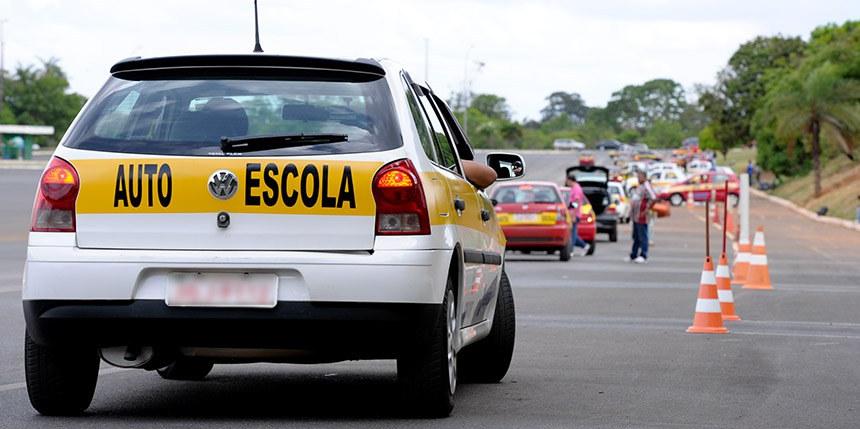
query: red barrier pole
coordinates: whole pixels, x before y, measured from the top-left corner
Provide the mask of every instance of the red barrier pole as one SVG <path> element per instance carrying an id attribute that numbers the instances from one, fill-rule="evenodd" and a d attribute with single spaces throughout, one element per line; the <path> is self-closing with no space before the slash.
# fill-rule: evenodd
<path id="1" fill-rule="evenodd" d="M 709 207 L 710 199 L 705 200 L 705 209 L 706 219 L 705 223 L 706 235 L 706 257 L 710 257 L 710 228 L 709 229 L 710 224 L 710 220 L 707 218 L 709 214 Z"/>
<path id="2" fill-rule="evenodd" d="M 723 223 L 722 246 L 722 254 L 726 254 L 726 241 L 728 226 L 727 218 L 728 214 L 728 196 L 729 182 L 730 181 L 726 180 L 725 185 L 725 199 L 723 203 L 724 210 L 723 217 Z"/>

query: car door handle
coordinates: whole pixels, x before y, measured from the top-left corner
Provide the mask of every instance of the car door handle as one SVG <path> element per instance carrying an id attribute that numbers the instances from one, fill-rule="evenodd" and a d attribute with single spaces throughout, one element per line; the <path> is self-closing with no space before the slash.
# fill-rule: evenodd
<path id="1" fill-rule="evenodd" d="M 455 198 L 454 201 L 454 207 L 456 211 L 461 212 L 465 210 L 466 206 L 466 204 L 464 200 L 460 198 Z"/>
<path id="2" fill-rule="evenodd" d="M 490 213 L 488 210 L 484 209 L 482 209 L 481 212 L 481 217 L 482 221 L 486 222 L 490 220 Z"/>

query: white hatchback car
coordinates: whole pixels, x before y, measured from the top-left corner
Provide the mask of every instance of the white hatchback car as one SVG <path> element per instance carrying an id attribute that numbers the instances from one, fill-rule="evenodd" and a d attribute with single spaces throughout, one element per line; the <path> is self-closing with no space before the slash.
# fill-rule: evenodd
<path id="1" fill-rule="evenodd" d="M 354 61 L 263 55 L 133 58 L 114 65 L 107 83 L 87 104 L 67 132 L 41 178 L 34 206 L 22 298 L 26 320 L 26 377 L 31 404 L 42 414 L 75 414 L 90 406 L 101 360 L 117 366 L 155 370 L 166 379 L 199 380 L 217 364 L 261 361 L 310 363 L 362 359 L 395 359 L 408 406 L 423 415 L 449 415 L 458 378 L 490 383 L 501 379 L 508 369 L 514 345 L 514 303 L 504 267 L 505 240 L 482 182 L 470 172 L 490 170 L 478 163 L 451 110 L 427 87 L 416 84 L 395 64 L 362 59 Z M 517 154 L 494 153 L 486 158 L 500 180 L 522 176 L 524 164 Z"/>

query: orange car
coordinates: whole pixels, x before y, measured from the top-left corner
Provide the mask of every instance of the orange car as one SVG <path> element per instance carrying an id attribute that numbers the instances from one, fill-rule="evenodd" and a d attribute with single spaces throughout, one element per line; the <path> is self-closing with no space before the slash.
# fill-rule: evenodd
<path id="1" fill-rule="evenodd" d="M 559 187 L 555 183 L 534 181 L 500 185 L 495 187 L 492 196 L 498 221 L 507 239 L 506 250 L 530 251 L 534 250 L 552 252 L 559 251 L 560 261 L 569 261 L 571 254 L 571 229 L 572 225 L 566 202 L 562 198 Z"/>

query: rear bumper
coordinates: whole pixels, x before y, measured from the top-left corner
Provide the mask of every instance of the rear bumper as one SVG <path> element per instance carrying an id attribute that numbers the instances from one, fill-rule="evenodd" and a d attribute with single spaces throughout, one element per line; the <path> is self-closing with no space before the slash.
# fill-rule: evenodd
<path id="1" fill-rule="evenodd" d="M 273 348 L 312 351 L 342 359 L 379 358 L 396 356 L 398 345 L 415 335 L 414 331 L 422 323 L 436 316 L 442 306 L 438 304 L 389 304 L 281 302 L 273 309 L 190 308 L 167 307 L 163 301 L 151 300 L 109 301 L 78 300 L 24 300 L 24 311 L 29 335 L 37 342 L 43 344 L 71 344 L 93 346 L 139 345 L 170 348 L 179 347 L 218 347 Z"/>
<path id="2" fill-rule="evenodd" d="M 278 278 L 277 301 L 296 302 L 344 302 L 437 304 L 442 302 L 453 250 L 388 250 L 344 252 L 258 251 L 175 251 L 80 249 L 72 246 L 34 246 L 31 239 L 24 273 L 23 300 L 47 300 L 124 301 L 147 300 L 164 301 L 172 273 L 177 271 L 275 273 Z"/>
<path id="3" fill-rule="evenodd" d="M 522 249 L 556 249 L 567 246 L 570 241 L 570 229 L 567 224 L 557 224 L 545 226 L 505 226 L 502 228 L 507 241 L 507 249 L 511 250 Z"/>
<path id="4" fill-rule="evenodd" d="M 606 233 L 617 230 L 618 216 L 613 214 L 613 215 L 604 214 L 597 217 L 596 224 L 598 233 Z"/>
<path id="5" fill-rule="evenodd" d="M 593 223 L 589 224 L 580 223 L 578 226 L 577 233 L 580 238 L 585 241 L 594 241 L 596 234 L 596 224 Z"/>

